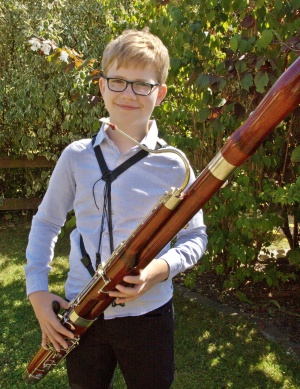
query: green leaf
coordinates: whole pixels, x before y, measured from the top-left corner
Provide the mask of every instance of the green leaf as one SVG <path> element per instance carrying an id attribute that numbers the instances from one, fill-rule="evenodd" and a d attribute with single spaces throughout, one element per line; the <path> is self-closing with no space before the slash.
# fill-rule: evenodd
<path id="1" fill-rule="evenodd" d="M 172 15 L 175 21 L 176 20 L 177 22 L 181 22 L 183 19 L 183 13 L 180 9 L 176 7 L 176 9 L 174 6 L 174 9 L 172 13 Z"/>
<path id="2" fill-rule="evenodd" d="M 274 10 L 278 12 L 279 11 L 282 9 L 283 4 L 282 0 L 275 0 L 274 3 Z"/>
<path id="3" fill-rule="evenodd" d="M 273 39 L 273 34 L 272 30 L 268 29 L 267 29 L 263 31 L 259 40 L 258 40 L 256 45 L 259 50 L 266 49 L 272 41 Z"/>
<path id="4" fill-rule="evenodd" d="M 274 304 L 280 311 L 281 309 L 281 307 L 277 300 L 270 300 L 270 303 Z"/>
<path id="5" fill-rule="evenodd" d="M 215 12 L 214 10 L 210 10 L 207 15 L 207 19 L 210 23 L 211 22 L 215 19 L 216 14 L 215 16 Z"/>
<path id="6" fill-rule="evenodd" d="M 269 168 L 271 167 L 272 161 L 270 156 L 265 156 L 263 160 L 263 161 L 266 167 L 267 166 Z"/>
<path id="7" fill-rule="evenodd" d="M 248 41 L 244 39 L 240 39 L 239 42 L 238 46 L 239 50 L 239 52 L 243 54 L 248 52 L 246 51 L 249 51 L 249 45 Z"/>
<path id="8" fill-rule="evenodd" d="M 292 250 L 288 252 L 288 259 L 292 265 L 299 266 L 300 266 L 300 249 L 297 249 L 292 251 Z"/>
<path id="9" fill-rule="evenodd" d="M 299 9 L 299 0 L 293 0 L 290 2 L 292 7 L 296 10 L 297 9 Z"/>
<path id="10" fill-rule="evenodd" d="M 255 5 L 256 9 L 258 9 L 262 7 L 264 5 L 265 1 L 263 0 L 257 0 L 255 1 Z"/>
<path id="11" fill-rule="evenodd" d="M 291 156 L 291 160 L 294 162 L 300 162 L 300 146 L 297 146 L 292 152 Z"/>
<path id="12" fill-rule="evenodd" d="M 201 74 L 197 77 L 196 81 L 196 85 L 201 89 L 206 88 L 209 84 L 209 75 L 205 74 Z"/>
<path id="13" fill-rule="evenodd" d="M 177 71 L 180 67 L 181 66 L 181 62 L 180 58 L 171 58 L 171 67 L 173 71 Z"/>
<path id="14" fill-rule="evenodd" d="M 210 113 L 210 109 L 208 108 L 202 108 L 204 109 L 200 109 L 198 115 L 198 116 L 200 120 L 200 121 L 204 121 L 205 120 L 209 117 Z"/>
<path id="15" fill-rule="evenodd" d="M 242 88 L 248 91 L 249 91 L 249 89 L 253 84 L 253 78 L 252 74 L 247 73 L 241 80 L 241 82 Z"/>
<path id="16" fill-rule="evenodd" d="M 253 304 L 253 300 L 252 302 L 251 300 L 247 298 L 246 294 L 242 293 L 244 292 L 237 291 L 236 294 L 238 299 L 243 302 L 246 303 L 248 303 L 252 305 Z"/>
<path id="17" fill-rule="evenodd" d="M 233 36 L 230 40 L 230 47 L 233 52 L 236 52 L 238 48 L 239 38 L 238 40 L 237 36 Z"/>
<path id="18" fill-rule="evenodd" d="M 254 83 L 258 92 L 263 93 L 265 92 L 265 87 L 268 83 L 269 79 L 268 74 L 265 72 L 258 72 L 255 77 L 254 79 Z"/>
<path id="19" fill-rule="evenodd" d="M 273 286 L 273 278 L 268 275 L 267 274 L 266 279 L 268 286 Z"/>
<path id="20" fill-rule="evenodd" d="M 55 104 L 56 100 L 56 96 L 55 95 L 51 89 L 47 89 L 46 93 L 45 94 L 45 102 L 47 107 L 48 105 L 48 107 Z"/>
<path id="21" fill-rule="evenodd" d="M 246 63 L 244 62 L 246 61 L 240 60 L 235 64 L 235 66 L 236 70 L 240 73 L 244 73 L 242 72 L 246 71 L 247 67 Z"/>

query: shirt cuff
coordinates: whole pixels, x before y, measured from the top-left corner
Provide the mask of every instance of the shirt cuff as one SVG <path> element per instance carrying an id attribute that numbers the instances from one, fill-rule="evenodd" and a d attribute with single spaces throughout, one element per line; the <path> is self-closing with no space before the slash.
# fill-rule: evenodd
<path id="1" fill-rule="evenodd" d="M 48 291 L 48 276 L 45 274 L 46 275 L 40 274 L 37 275 L 27 276 L 26 281 L 26 293 L 28 297 L 31 293 L 32 293 L 43 290 L 46 291 Z"/>
<path id="2" fill-rule="evenodd" d="M 169 267 L 169 275 L 168 279 L 171 279 L 176 276 L 176 275 L 182 271 L 183 271 L 181 263 L 181 258 L 177 251 L 171 249 L 166 253 L 161 256 L 160 259 L 162 259 L 166 261 Z"/>

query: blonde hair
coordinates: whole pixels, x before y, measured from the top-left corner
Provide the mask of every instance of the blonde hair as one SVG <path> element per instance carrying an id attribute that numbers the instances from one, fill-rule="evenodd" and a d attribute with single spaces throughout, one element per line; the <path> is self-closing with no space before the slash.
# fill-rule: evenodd
<path id="1" fill-rule="evenodd" d="M 168 71 L 170 64 L 169 55 L 167 49 L 159 38 L 145 29 L 140 31 L 136 30 L 126 30 L 119 36 L 107 45 L 103 53 L 102 62 L 102 69 L 105 75 L 116 60 L 117 65 L 117 69 L 123 66 L 127 67 L 131 65 L 139 67 L 153 67 L 158 79 L 159 84 L 165 83 L 168 75 Z"/>

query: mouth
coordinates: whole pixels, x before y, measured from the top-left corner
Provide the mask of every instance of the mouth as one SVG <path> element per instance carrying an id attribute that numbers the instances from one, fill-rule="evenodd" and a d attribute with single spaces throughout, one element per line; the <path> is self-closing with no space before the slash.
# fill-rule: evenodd
<path id="1" fill-rule="evenodd" d="M 118 107 L 124 110 L 136 110 L 140 107 L 134 106 L 133 106 L 125 104 L 116 104 Z"/>

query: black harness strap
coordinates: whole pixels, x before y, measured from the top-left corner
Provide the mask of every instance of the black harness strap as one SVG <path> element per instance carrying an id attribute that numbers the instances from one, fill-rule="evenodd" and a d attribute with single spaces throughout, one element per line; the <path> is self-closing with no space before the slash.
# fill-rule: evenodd
<path id="1" fill-rule="evenodd" d="M 148 155 L 149 153 L 143 149 L 125 161 L 113 171 L 109 170 L 106 163 L 100 146 L 98 145 L 94 147 L 94 150 L 102 175 L 101 179 L 105 181 L 104 194 L 104 201 L 101 225 L 100 236 L 99 240 L 98 251 L 96 254 L 96 269 L 101 261 L 100 254 L 100 250 L 105 219 L 107 220 L 108 228 L 109 232 L 110 246 L 111 253 L 114 251 L 112 221 L 111 189 L 111 184 L 116 178 L 130 167 Z M 81 262 L 82 262 L 89 272 L 92 277 L 95 273 L 90 257 L 86 251 L 83 240 L 82 236 L 80 236 L 80 245 L 82 256 Z M 93 143 L 94 145 L 95 138 L 93 138 Z"/>
<path id="2" fill-rule="evenodd" d="M 105 181 L 106 182 L 113 182 L 116 178 L 130 167 L 148 155 L 149 153 L 143 149 L 125 161 L 115 169 L 112 171 L 109 170 L 105 161 L 103 155 L 102 151 L 99 145 L 94 147 L 94 149 L 100 169 L 101 169 L 102 175 L 101 179 Z"/>
<path id="3" fill-rule="evenodd" d="M 94 147 L 94 149 L 100 169 L 102 173 L 101 179 L 105 181 L 104 196 L 104 204 L 103 211 L 101 232 L 98 251 L 97 256 L 98 261 L 97 266 L 98 266 L 100 262 L 100 258 L 99 254 L 100 250 L 102 235 L 104 223 L 104 218 L 108 219 L 107 220 L 110 242 L 110 248 L 111 254 L 114 250 L 113 238 L 112 225 L 112 216 L 111 193 L 111 183 L 121 174 L 136 163 L 148 155 L 149 153 L 143 149 L 125 161 L 113 171 L 109 170 L 106 163 L 100 145 Z"/>
<path id="4" fill-rule="evenodd" d="M 83 256 L 81 260 L 81 261 L 83 264 L 87 269 L 91 276 L 93 276 L 95 273 L 95 271 L 92 264 L 90 257 L 86 251 L 85 248 L 83 240 L 82 235 L 80 235 L 80 246 L 81 252 Z"/>

